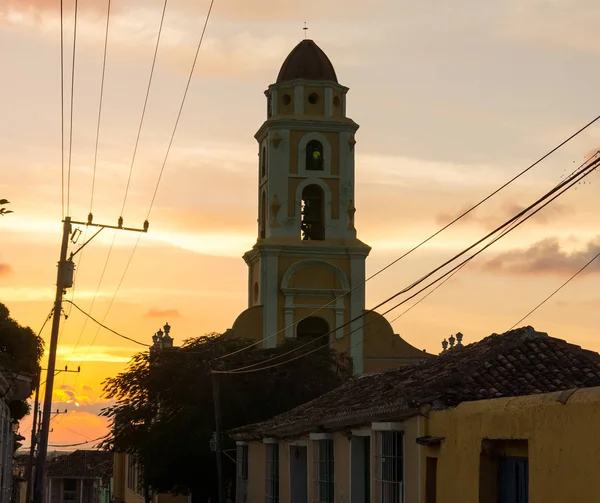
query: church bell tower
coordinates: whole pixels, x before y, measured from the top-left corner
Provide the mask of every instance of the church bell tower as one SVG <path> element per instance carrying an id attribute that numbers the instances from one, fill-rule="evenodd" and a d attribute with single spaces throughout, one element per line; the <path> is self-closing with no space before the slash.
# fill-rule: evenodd
<path id="1" fill-rule="evenodd" d="M 312 40 L 303 40 L 293 49 L 284 62 L 276 80 L 265 93 L 267 101 L 265 121 L 255 135 L 258 145 L 257 189 L 258 224 L 256 245 L 243 256 L 249 268 L 248 308 L 262 308 L 261 332 L 265 347 L 273 347 L 286 338 L 312 337 L 331 332 L 330 345 L 351 355 L 356 373 L 362 372 L 362 322 L 358 321 L 348 328 L 342 325 L 365 312 L 365 261 L 371 248 L 358 239 L 354 222 L 355 210 L 355 134 L 359 126 L 346 115 L 347 88 L 339 84 L 334 68 L 327 56 Z M 351 293 L 332 301 L 352 289 Z"/>

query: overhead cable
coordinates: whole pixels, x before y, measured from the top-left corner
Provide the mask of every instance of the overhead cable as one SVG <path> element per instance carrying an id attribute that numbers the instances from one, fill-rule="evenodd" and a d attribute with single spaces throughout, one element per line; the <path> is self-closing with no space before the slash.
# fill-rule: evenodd
<path id="1" fill-rule="evenodd" d="M 524 175 L 570 141 L 576 137 L 600 119 L 600 114 L 575 132 L 533 163 L 513 177 L 477 203 L 456 217 L 437 231 L 397 258 L 364 280 L 305 316 L 287 326 L 252 344 L 218 357 L 217 360 L 229 357 L 249 349 L 275 337 L 289 329 L 294 327 L 299 323 L 308 318 L 313 316 L 364 285 L 369 281 L 385 271 L 436 237 L 444 231 L 462 219 L 501 191 Z"/>
<path id="2" fill-rule="evenodd" d="M 465 254 L 503 229 L 512 226 L 511 231 L 526 221 L 594 171 L 600 162 L 600 160 L 596 160 L 577 173 L 569 177 L 525 209 L 475 243 L 407 287 L 398 292 L 369 310 L 329 332 L 283 354 L 275 356 L 267 361 L 272 361 L 280 359 L 305 347 L 313 344 L 317 341 L 326 337 L 365 317 L 368 313 L 372 312 L 393 300 L 402 294 L 411 290 L 440 270 Z M 383 316 L 412 299 L 431 286 L 437 283 L 464 266 L 464 265 L 507 234 L 509 232 L 503 232 L 475 253 L 427 285 L 381 314 Z M 230 374 L 252 372 L 269 369 L 310 354 L 315 351 L 309 351 L 296 357 L 289 359 L 284 362 L 266 367 L 254 368 L 266 362 L 261 362 L 226 371 L 212 371 L 216 373 L 226 373 Z M 529 215 L 526 214 L 543 201 L 547 201 Z M 364 327 L 362 325 L 350 331 L 350 334 Z"/>

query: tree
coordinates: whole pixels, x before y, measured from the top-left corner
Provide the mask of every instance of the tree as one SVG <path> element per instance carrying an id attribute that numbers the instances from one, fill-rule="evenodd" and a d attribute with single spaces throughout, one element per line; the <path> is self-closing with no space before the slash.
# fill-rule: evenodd
<path id="1" fill-rule="evenodd" d="M 137 458 L 144 467 L 147 483 L 157 492 L 191 492 L 194 500 L 205 501 L 208 496 L 216 500 L 216 467 L 214 453 L 210 452 L 209 442 L 215 428 L 213 410 L 212 382 L 210 374 L 212 358 L 250 346 L 251 341 L 212 334 L 186 341 L 182 347 L 135 355 L 124 372 L 104 382 L 105 397 L 117 401 L 101 413 L 110 419 L 111 432 L 101 445 L 105 448 L 128 453 Z M 350 375 L 346 360 L 325 346 L 310 355 L 264 371 L 249 373 L 220 375 L 222 413 L 224 430 L 266 419 L 314 398 L 340 385 Z M 273 349 L 263 349 L 256 346 L 233 355 L 223 360 L 228 369 L 265 361 L 297 347 L 305 342 L 289 341 Z M 231 488 L 235 486 L 235 465 L 225 458 L 224 465 L 226 477 Z M 304 351 L 311 351 L 320 343 L 316 343 L 275 362 L 288 360 Z M 236 447 L 231 439 L 225 438 L 225 448 Z"/>
<path id="2" fill-rule="evenodd" d="M 10 312 L 4 304 L 0 303 L 0 370 L 31 375 L 36 386 L 40 370 L 40 363 L 43 352 L 43 341 L 31 328 L 22 326 L 15 320 L 10 317 Z M 15 422 L 23 418 L 29 411 L 29 406 L 25 400 L 15 400 L 8 403 L 11 413 L 11 417 Z"/>

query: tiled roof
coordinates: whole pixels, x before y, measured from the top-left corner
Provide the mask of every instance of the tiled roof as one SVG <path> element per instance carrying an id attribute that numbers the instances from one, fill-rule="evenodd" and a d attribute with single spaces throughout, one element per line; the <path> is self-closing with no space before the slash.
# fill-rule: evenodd
<path id="1" fill-rule="evenodd" d="M 293 436 L 316 431 L 331 431 L 376 421 L 401 420 L 415 415 L 421 405 L 429 404 L 438 409 L 453 407 L 463 402 L 495 398 L 536 394 L 576 388 L 600 386 L 600 355 L 536 331 L 531 327 L 524 327 L 500 335 L 494 334 L 468 346 L 454 348 L 433 359 L 414 364 L 354 378 L 329 393 L 264 422 L 235 429 L 230 433 L 236 439 L 252 439 Z"/>
<path id="2" fill-rule="evenodd" d="M 285 60 L 281 68 L 277 78 L 277 83 L 285 82 L 297 79 L 301 79 L 321 81 L 330 81 L 337 82 L 337 77 L 335 71 L 331 62 L 327 56 L 317 45 L 313 40 L 307 39 L 301 41 L 289 54 Z"/>
<path id="3" fill-rule="evenodd" d="M 55 457 L 48 464 L 47 472 L 48 477 L 59 478 L 100 478 L 104 481 L 108 481 L 112 477 L 113 467 L 113 453 L 105 451 L 95 450 L 77 450 L 72 453 Z"/>

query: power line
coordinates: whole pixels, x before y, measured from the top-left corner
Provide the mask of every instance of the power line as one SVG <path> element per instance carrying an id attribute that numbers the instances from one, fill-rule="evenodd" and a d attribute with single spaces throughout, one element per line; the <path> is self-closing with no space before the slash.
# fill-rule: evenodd
<path id="1" fill-rule="evenodd" d="M 85 250 L 81 249 L 77 259 L 77 263 L 75 267 L 72 290 L 71 295 L 71 301 L 73 301 L 75 295 L 78 275 L 83 256 Z M 68 312 L 65 314 L 65 318 L 64 322 L 61 327 L 59 336 L 59 340 L 62 339 L 63 334 L 72 310 L 72 306 L 69 306 Z M 86 227 L 83 236 L 83 241 L 85 244 L 87 236 L 88 227 Z M 74 349 L 70 358 L 65 362 L 70 363 L 72 357 L 74 353 L 75 349 Z M 66 373 L 63 377 L 63 386 L 66 381 Z"/>
<path id="2" fill-rule="evenodd" d="M 163 6 L 155 48 L 153 56 L 152 64 L 141 117 L 131 163 L 130 170 L 122 207 L 121 214 L 123 213 L 127 197 L 139 141 L 141 134 L 155 67 L 168 0 L 165 0 Z M 101 83 L 101 87 L 98 118 L 97 122 L 96 143 L 95 149 L 93 179 L 95 180 L 101 116 L 103 99 L 103 94 L 107 53 L 107 47 L 109 31 L 111 0 L 108 0 L 107 15 Z M 92 311 L 110 259 L 116 238 L 116 233 L 115 231 L 102 271 L 97 288 L 90 306 L 90 312 Z M 88 320 L 86 319 L 80 333 L 73 350 L 72 355 L 74 354 L 80 342 Z M 90 216 L 92 212 L 92 208 L 94 191 L 94 182 L 93 180 L 90 206 Z M 94 339 L 98 336 L 99 328 Z M 104 317 L 105 320 L 108 310 Z"/>
<path id="3" fill-rule="evenodd" d="M 85 445 L 91 443 L 96 442 L 105 438 L 104 436 L 95 439 L 83 442 L 68 444 L 48 444 L 49 447 L 56 447 L 54 448 L 63 447 L 73 447 Z"/>
<path id="4" fill-rule="evenodd" d="M 581 273 L 597 259 L 600 257 L 600 252 L 599 252 L 566 281 L 535 307 L 522 318 L 512 326 L 509 330 L 511 330 L 536 311 L 541 307 L 556 294 L 566 286 Z"/>
<path id="5" fill-rule="evenodd" d="M 123 335 L 108 327 L 101 322 L 96 319 L 81 308 L 73 302 L 69 300 L 63 300 L 72 305 L 82 313 L 93 321 L 101 327 L 111 332 L 119 337 L 142 346 L 148 347 L 148 345 L 144 343 L 138 341 L 132 338 Z"/>
<path id="6" fill-rule="evenodd" d="M 95 185 L 96 171 L 100 129 L 102 110 L 104 88 L 107 53 L 107 49 L 109 30 L 111 4 L 111 0 L 107 0 L 107 15 L 105 35 L 104 45 L 103 60 L 100 91 L 99 106 L 96 135 L 93 168 L 93 172 L 91 192 L 90 211 L 89 209 L 90 216 L 92 213 Z"/>
<path id="7" fill-rule="evenodd" d="M 104 323 L 111 309 L 115 299 L 127 273 L 141 238 L 141 234 L 140 233 L 129 258 L 120 280 L 103 317 L 101 322 L 97 322 L 100 326 L 104 327 L 103 323 Z M 100 328 L 98 328 L 83 358 L 84 360 L 88 355 L 99 334 Z M 147 347 L 149 345 L 135 341 L 136 343 Z"/>
<path id="8" fill-rule="evenodd" d="M 89 308 L 89 312 L 91 313 L 95 304 L 96 299 L 105 275 L 107 268 L 117 235 L 117 231 L 114 231 L 113 239 L 106 258 L 100 277 L 98 284 L 91 303 Z M 84 321 L 84 322 L 75 345 L 72 352 L 71 357 L 72 358 L 76 351 L 82 338 L 84 332 L 88 322 L 88 317 Z"/>
<path id="9" fill-rule="evenodd" d="M 70 202 L 70 191 L 71 169 L 72 148 L 73 134 L 73 120 L 74 98 L 75 67 L 76 55 L 77 18 L 78 12 L 78 0 L 75 0 L 74 9 L 74 20 L 73 43 L 72 68 L 71 77 L 71 88 L 70 111 L 70 122 L 69 145 L 68 168 L 67 191 L 67 215 L 69 214 Z"/>
<path id="10" fill-rule="evenodd" d="M 51 309 L 49 314 L 44 321 L 44 322 L 41 327 L 37 334 L 40 337 L 47 323 L 51 318 L 53 313 L 53 309 Z"/>
<path id="11" fill-rule="evenodd" d="M 440 283 L 433 289 L 403 312 L 391 320 L 390 324 L 406 314 L 423 301 L 437 290 L 442 286 L 457 273 L 463 268 L 465 264 L 457 269 Z M 572 176 L 582 169 L 583 169 L 585 165 L 589 163 L 600 154 L 600 150 L 592 156 L 587 159 L 580 165 L 574 170 L 573 170 L 569 176 Z"/>
<path id="12" fill-rule="evenodd" d="M 61 218 L 64 219 L 65 215 L 64 176 L 64 108 L 64 40 L 63 17 L 64 19 L 63 10 L 63 0 L 60 0 L 60 70 L 61 74 L 60 78 L 61 96 Z"/>
<path id="13" fill-rule="evenodd" d="M 154 73 L 155 65 L 157 57 L 163 26 L 168 0 L 165 0 L 164 3 L 160 22 L 156 44 L 149 79 L 144 102 L 142 113 L 135 144 L 130 169 L 123 202 L 121 212 L 121 216 L 123 215 L 132 176 L 137 151 L 142 129 L 146 111 L 150 91 Z"/>
<path id="14" fill-rule="evenodd" d="M 599 115 L 578 130 L 536 161 L 523 170 L 473 206 L 465 211 L 424 240 L 364 280 L 348 290 L 310 313 L 310 314 L 264 338 L 249 345 L 216 358 L 217 360 L 229 357 L 261 344 L 265 341 L 277 336 L 306 319 L 313 316 L 355 290 L 363 286 L 369 281 L 385 271 L 418 249 L 466 216 L 518 179 L 524 175 L 551 155 L 567 143 L 580 134 L 600 119 Z"/>
<path id="15" fill-rule="evenodd" d="M 159 185 L 167 162 L 170 151 L 178 126 L 183 110 L 197 61 L 199 53 L 206 31 L 215 0 L 211 0 L 199 41 L 197 47 L 195 55 L 179 109 L 178 113 L 167 149 L 161 168 L 159 176 L 148 212 L 147 219 L 148 220 L 157 194 Z M 102 324 L 107 317 L 134 256 L 139 244 L 141 238 L 141 234 L 135 244 L 117 288 L 111 300 L 103 318 Z M 99 332 L 98 329 L 86 352 L 86 357 L 95 342 Z M 161 20 L 161 30 L 167 1 L 165 1 L 163 12 L 163 17 Z M 157 47 L 155 53 L 155 60 L 158 47 L 158 43 L 160 39 L 160 30 L 157 42 Z M 135 150 L 137 150 L 137 140 L 134 152 L 135 159 Z M 153 61 L 152 73 L 154 68 L 154 63 Z M 150 88 L 150 83 L 148 87 L 148 93 Z M 138 132 L 138 141 L 139 139 L 139 130 Z M 133 168 L 133 160 L 132 162 L 132 170 Z M 125 204 L 124 200 L 123 209 Z"/>
<path id="16" fill-rule="evenodd" d="M 526 221 L 584 178 L 593 172 L 600 163 L 600 160 L 596 160 L 578 173 L 570 176 L 528 207 L 484 237 L 423 277 L 371 309 L 325 334 L 314 339 L 299 347 L 270 359 L 272 361 L 280 359 L 340 330 L 363 318 L 369 313 L 386 304 L 400 295 L 409 291 L 446 266 L 501 230 L 512 225 L 512 228 L 507 229 L 482 248 L 453 268 L 415 293 L 381 314 L 383 316 L 412 299 L 428 288 L 456 271 L 504 236 Z M 321 348 L 317 348 L 281 363 L 259 368 L 254 368 L 266 362 L 260 362 L 244 366 L 230 371 L 213 371 L 217 373 L 226 373 L 231 374 L 252 372 L 269 369 L 295 360 L 311 353 Z M 525 216 L 528 211 L 551 196 L 551 198 L 529 215 Z M 364 324 L 341 337 L 343 338 L 364 327 Z"/>
<path id="17" fill-rule="evenodd" d="M 156 198 L 158 190 L 171 148 L 178 126 L 182 113 L 197 61 L 200 49 L 203 41 L 215 0 L 211 0 L 197 47 L 195 55 L 187 82 L 177 116 L 171 136 L 163 162 L 159 174 L 157 182 L 149 208 L 146 220 L 149 220 L 150 214 Z"/>

